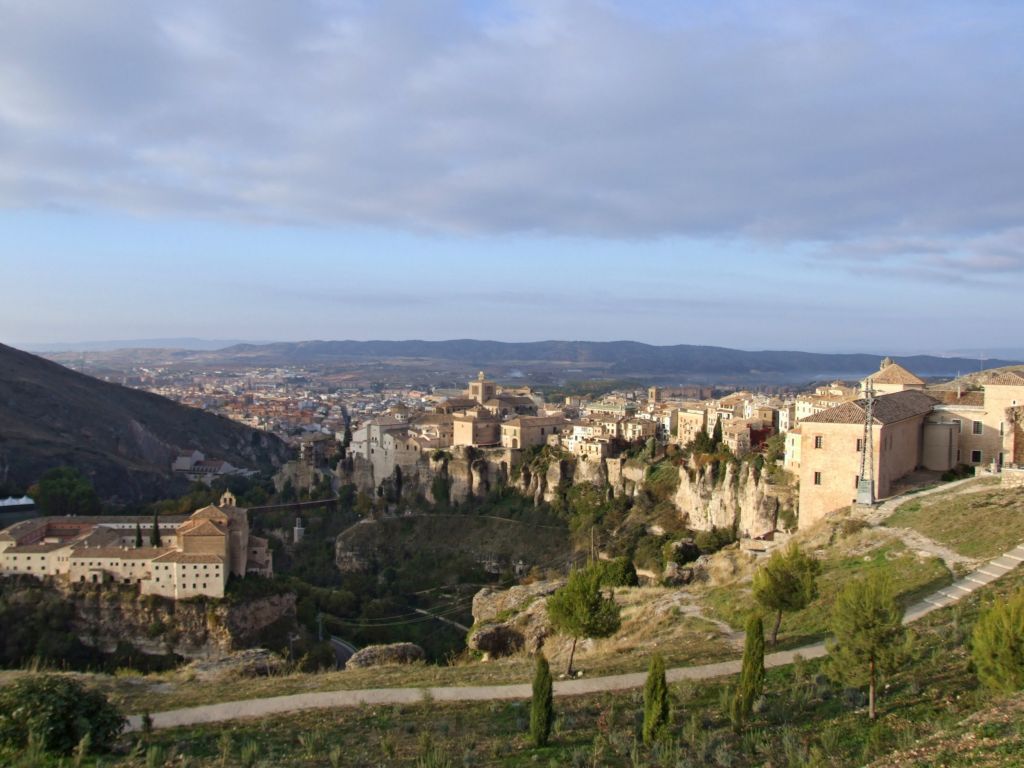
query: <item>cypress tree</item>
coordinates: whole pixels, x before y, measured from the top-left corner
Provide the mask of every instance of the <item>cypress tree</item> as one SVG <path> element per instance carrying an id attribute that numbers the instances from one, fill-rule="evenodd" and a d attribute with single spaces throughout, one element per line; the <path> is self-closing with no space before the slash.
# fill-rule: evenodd
<path id="1" fill-rule="evenodd" d="M 669 703 L 664 661 L 660 654 L 654 654 L 651 659 L 643 694 L 644 704 L 644 713 L 642 731 L 643 740 L 646 745 L 652 743 L 667 726 L 669 718 Z"/>
<path id="2" fill-rule="evenodd" d="M 548 742 L 554 718 L 553 707 L 553 687 L 552 678 L 548 662 L 543 654 L 538 653 L 535 674 L 533 682 L 530 718 L 530 731 L 534 744 L 539 747 L 545 746 Z"/>
<path id="3" fill-rule="evenodd" d="M 723 439 L 723 432 L 721 416 L 718 416 L 713 430 L 712 437 L 713 450 L 718 450 L 722 443 Z"/>
<path id="4" fill-rule="evenodd" d="M 760 616 L 754 615 L 747 622 L 744 654 L 738 688 L 732 704 L 731 720 L 738 730 L 749 719 L 753 708 L 753 704 L 763 691 L 765 673 L 764 664 L 765 645 L 763 623 Z"/>
<path id="5" fill-rule="evenodd" d="M 136 522 L 135 539 L 135 547 L 140 549 L 143 545 L 143 538 L 140 523 Z"/>
<path id="6" fill-rule="evenodd" d="M 161 547 L 162 544 L 158 521 L 158 515 L 154 513 L 152 529 L 150 537 L 150 544 L 154 547 Z"/>

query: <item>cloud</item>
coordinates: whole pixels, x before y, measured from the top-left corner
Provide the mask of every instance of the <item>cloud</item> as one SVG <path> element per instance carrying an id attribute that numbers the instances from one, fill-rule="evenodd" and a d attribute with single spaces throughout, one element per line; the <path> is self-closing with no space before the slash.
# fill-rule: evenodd
<path id="1" fill-rule="evenodd" d="M 432 3 L 235 0 L 231 2 L 0 2 L 0 206 L 91 209 L 336 225 L 366 225 L 429 232 L 653 238 L 672 236 L 837 243 L 843 257 L 934 268 L 1017 271 L 1020 263 L 1018 224 L 1024 216 L 1024 55 L 1019 48 L 1024 9 L 1016 4 L 919 2 L 887 4 L 744 2 L 663 7 L 596 0 L 463 3 L 448 0 Z"/>
<path id="2" fill-rule="evenodd" d="M 1004 279 L 1024 273 L 1024 227 L 1013 227 L 993 233 L 967 234 L 957 237 L 875 237 L 827 244 L 812 253 L 812 259 L 834 265 L 840 265 L 857 272 L 931 279 L 946 281 L 952 278 L 967 281 L 1006 285 Z"/>

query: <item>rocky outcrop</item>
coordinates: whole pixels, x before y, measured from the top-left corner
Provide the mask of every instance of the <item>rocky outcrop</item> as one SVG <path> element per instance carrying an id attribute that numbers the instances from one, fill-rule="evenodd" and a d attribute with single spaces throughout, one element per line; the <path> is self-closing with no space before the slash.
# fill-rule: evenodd
<path id="1" fill-rule="evenodd" d="M 396 643 L 394 644 L 368 646 L 358 651 L 350 657 L 346 664 L 346 668 L 364 668 L 380 666 L 408 664 L 425 660 L 425 653 L 421 647 L 412 643 Z"/>
<path id="2" fill-rule="evenodd" d="M 66 590 L 65 597 L 72 604 L 74 615 L 72 626 L 80 641 L 103 652 L 113 652 L 119 644 L 126 643 L 143 653 L 154 655 L 172 654 L 189 659 L 211 659 L 224 657 L 233 651 L 260 644 L 265 633 L 275 625 L 295 626 L 295 595 L 290 593 L 259 598 L 239 603 L 203 600 L 175 601 L 153 596 L 140 596 L 134 589 L 111 586 L 74 585 Z"/>
<path id="3" fill-rule="evenodd" d="M 488 658 L 497 658 L 510 655 L 523 650 L 533 654 L 541 649 L 545 640 L 553 631 L 547 613 L 547 597 L 565 584 L 565 580 L 553 580 L 515 587 L 505 590 L 483 589 L 474 596 L 472 610 L 475 623 L 467 639 L 467 644 L 470 649 L 482 652 Z"/>
<path id="4" fill-rule="evenodd" d="M 757 538 L 775 530 L 781 505 L 792 503 L 789 490 L 783 487 L 773 486 L 757 475 L 752 464 L 743 465 L 738 469 L 733 463 L 727 463 L 722 478 L 716 478 L 710 464 L 692 478 L 685 467 L 681 467 L 679 485 L 673 500 L 680 513 L 686 516 L 689 526 L 696 530 L 707 530 L 730 527 L 736 524 L 741 536 Z"/>

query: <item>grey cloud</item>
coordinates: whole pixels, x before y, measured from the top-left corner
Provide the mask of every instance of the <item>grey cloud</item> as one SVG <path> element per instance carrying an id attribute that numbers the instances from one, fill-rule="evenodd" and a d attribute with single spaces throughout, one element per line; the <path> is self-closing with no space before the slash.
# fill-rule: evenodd
<path id="1" fill-rule="evenodd" d="M 324 224 L 365 224 L 425 231 L 488 233 L 524 232 L 625 238 L 746 236 L 768 241 L 825 241 L 862 260 L 1014 272 L 1022 262 L 1015 228 L 1024 217 L 1024 56 L 1019 49 L 1024 9 L 1013 4 L 913 2 L 894 4 L 743 2 L 673 13 L 671 20 L 624 12 L 608 2 L 512 2 L 470 15 L 463 3 L 275 2 L 34 2 L 0 1 L 0 200 L 4 205 L 111 209 Z M 918 249 L 886 251 L 886 242 Z"/>

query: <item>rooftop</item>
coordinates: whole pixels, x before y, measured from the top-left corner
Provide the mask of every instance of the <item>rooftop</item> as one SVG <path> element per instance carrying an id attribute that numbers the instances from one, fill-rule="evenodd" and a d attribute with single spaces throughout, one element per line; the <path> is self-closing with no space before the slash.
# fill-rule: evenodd
<path id="1" fill-rule="evenodd" d="M 873 423 L 879 425 L 894 423 L 910 418 L 927 414 L 939 402 L 936 398 L 917 390 L 907 390 L 880 396 L 874 399 L 873 408 Z M 829 409 L 804 419 L 802 423 L 864 424 L 867 399 L 859 399 Z"/>

